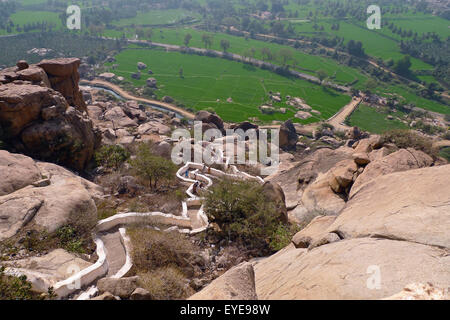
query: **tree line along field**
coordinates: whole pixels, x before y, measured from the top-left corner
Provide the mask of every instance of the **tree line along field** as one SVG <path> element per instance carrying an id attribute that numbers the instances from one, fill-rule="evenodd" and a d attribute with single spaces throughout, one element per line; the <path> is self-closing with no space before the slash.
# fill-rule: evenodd
<path id="1" fill-rule="evenodd" d="M 263 60 L 276 64 L 283 65 L 278 54 L 282 49 L 289 49 L 292 53 L 292 58 L 288 59 L 287 62 L 291 68 L 304 73 L 316 76 L 318 70 L 324 70 L 333 82 L 344 85 L 359 83 L 362 87 L 367 80 L 367 77 L 354 68 L 342 65 L 330 58 L 306 54 L 300 51 L 285 45 L 280 45 L 275 43 L 256 40 L 217 32 L 213 33 L 189 28 L 163 28 L 152 30 L 152 36 L 148 37 L 145 32 L 143 37 L 138 38 L 168 44 L 184 46 L 185 35 L 190 34 L 192 38 L 189 43 L 189 47 L 205 48 L 205 44 L 202 40 L 202 36 L 206 34 L 212 36 L 212 43 L 206 48 L 214 50 L 223 51 L 220 45 L 221 40 L 227 40 L 230 44 L 228 51 L 239 55 L 250 56 L 256 59 Z M 124 33 L 127 38 L 134 38 L 136 35 L 136 28 L 127 28 L 121 31 L 115 30 L 105 30 L 103 34 L 109 37 L 115 37 L 120 38 Z M 269 48 L 275 57 L 273 60 L 269 60 L 261 53 L 263 48 Z"/>
<path id="2" fill-rule="evenodd" d="M 153 77 L 157 79 L 159 89 L 154 92 L 160 98 L 166 95 L 170 96 L 187 107 L 197 110 L 212 108 L 226 121 L 235 122 L 245 121 L 255 117 L 265 123 L 269 123 L 274 120 L 286 120 L 291 118 L 294 122 L 303 123 L 310 123 L 329 118 L 350 101 L 350 97 L 337 92 L 303 80 L 284 77 L 272 72 L 229 60 L 203 56 L 191 55 L 154 49 L 128 49 L 123 51 L 116 56 L 116 62 L 110 64 L 118 64 L 117 69 L 110 68 L 111 72 L 124 77 L 136 86 L 144 86 L 148 77 Z M 312 108 L 321 112 L 320 116 L 302 120 L 294 118 L 295 109 L 286 105 L 285 100 L 286 95 L 303 98 Z M 284 102 L 274 104 L 275 108 L 287 108 L 286 113 L 262 114 L 257 108 L 269 101 L 269 91 L 280 92 Z M 153 73 L 149 76 L 145 69 L 140 80 L 133 79 L 131 75 L 137 71 L 137 62 L 144 62 Z M 227 102 L 228 98 L 232 98 L 232 102 Z M 180 77 L 180 69 L 184 71 Z"/>
<path id="3" fill-rule="evenodd" d="M 299 11 L 301 19 L 294 19 L 288 18 L 283 20 L 285 26 L 291 25 L 294 29 L 297 36 L 316 37 L 330 37 L 337 36 L 342 37 L 347 41 L 352 40 L 361 41 L 367 55 L 385 60 L 391 59 L 398 60 L 404 56 L 399 45 L 401 41 L 413 40 L 411 36 L 402 38 L 401 36 L 391 30 L 387 25 L 393 23 L 396 28 L 400 28 L 405 31 L 417 32 L 419 38 L 423 35 L 429 33 L 436 33 L 444 42 L 450 35 L 449 22 L 441 17 L 416 11 L 411 8 L 405 9 L 398 15 L 388 11 L 382 14 L 382 28 L 379 30 L 369 30 L 366 25 L 366 21 L 357 20 L 350 17 L 346 17 L 337 19 L 329 15 L 325 16 L 319 12 L 317 15 L 315 11 L 319 9 L 323 10 L 324 6 L 309 7 L 310 11 L 306 10 L 300 10 L 301 7 L 293 1 L 288 7 L 291 13 L 294 11 Z M 416 58 L 411 59 L 412 64 L 411 68 L 413 71 L 422 70 L 432 70 L 433 66 Z M 381 5 L 382 10 L 388 8 L 388 4 Z M 333 28 L 333 25 L 339 25 L 339 28 Z M 271 23 L 266 23 L 265 26 L 269 27 Z M 312 16 L 310 14 L 314 12 Z"/>
<path id="4" fill-rule="evenodd" d="M 324 27 L 323 34 L 330 36 L 336 36 L 343 37 L 346 42 L 352 40 L 361 41 L 363 45 L 366 54 L 373 57 L 385 60 L 392 59 L 396 61 L 400 59 L 405 55 L 400 52 L 398 44 L 395 40 L 385 36 L 379 32 L 374 30 L 370 30 L 365 26 L 355 22 L 325 19 L 327 20 L 318 21 L 317 24 Z M 311 37 L 318 35 L 313 28 L 314 24 L 313 22 L 303 22 L 294 24 L 295 32 L 299 35 L 307 36 Z M 430 70 L 434 67 L 416 58 L 411 58 L 411 70 Z M 331 30 L 332 25 L 339 22 L 339 30 Z"/>

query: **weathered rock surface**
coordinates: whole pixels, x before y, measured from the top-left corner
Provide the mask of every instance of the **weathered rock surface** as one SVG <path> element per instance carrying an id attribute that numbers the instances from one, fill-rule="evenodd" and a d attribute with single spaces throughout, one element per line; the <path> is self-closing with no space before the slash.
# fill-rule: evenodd
<path id="1" fill-rule="evenodd" d="M 266 181 L 276 182 L 280 185 L 284 192 L 286 197 L 286 207 L 291 210 L 289 214 L 292 220 L 296 221 L 301 220 L 302 216 L 301 212 L 293 212 L 301 200 L 305 188 L 317 178 L 318 174 L 327 172 L 339 162 L 346 159 L 352 159 L 353 149 L 346 147 L 342 147 L 335 150 L 326 148 L 318 150 L 312 154 L 307 156 L 302 160 L 298 162 L 290 163 L 288 159 L 284 159 L 280 154 L 280 159 L 281 163 L 278 171 L 274 174 L 266 178 Z M 307 209 L 298 209 L 303 212 Z"/>
<path id="2" fill-rule="evenodd" d="M 425 153 L 410 148 L 408 149 L 402 149 L 378 160 L 373 161 L 367 165 L 363 172 L 356 180 L 351 189 L 349 196 L 351 197 L 359 191 L 363 185 L 377 177 L 391 173 L 426 167 L 430 166 L 433 162 L 433 159 Z"/>
<path id="3" fill-rule="evenodd" d="M 151 296 L 150 292 L 142 288 L 138 288 L 134 290 L 130 297 L 131 300 L 152 300 L 152 296 Z"/>
<path id="4" fill-rule="evenodd" d="M 41 173 L 35 162 L 29 157 L 18 154 L 13 154 L 3 150 L 0 150 L 0 196 L 2 196 L 11 193 L 35 182 L 41 179 Z"/>
<path id="5" fill-rule="evenodd" d="M 446 165 L 392 173 L 378 177 L 363 185 L 359 191 L 350 199 L 338 217 L 316 217 L 307 227 L 294 236 L 293 243 L 273 256 L 255 262 L 256 286 L 258 297 L 262 299 L 379 299 L 392 296 L 411 283 L 431 283 L 438 288 L 447 288 L 450 282 L 450 257 L 448 253 L 450 246 L 450 237 L 447 229 L 450 224 L 450 194 L 448 190 L 448 178 L 450 174 L 450 165 Z M 423 294 L 418 294 L 428 299 L 432 294 L 430 290 L 421 289 Z M 400 298 L 412 296 L 407 293 L 401 293 Z"/>
<path id="6" fill-rule="evenodd" d="M 366 138 L 358 141 L 354 144 L 355 152 L 356 153 L 369 153 L 375 149 L 379 149 L 382 145 L 381 141 L 381 137 L 378 135 L 372 135 L 368 138 Z"/>
<path id="7" fill-rule="evenodd" d="M 408 284 L 414 282 L 431 282 L 437 286 L 442 287 L 448 286 L 450 279 L 450 257 L 441 249 L 411 242 L 380 239 L 363 238 L 357 239 L 344 240 L 321 246 L 309 251 L 305 249 L 297 249 L 292 245 L 270 257 L 255 263 L 256 289 L 259 299 L 380 299 L 394 294 L 400 291 Z M 371 279 L 370 266 L 375 266 L 380 272 L 381 280 L 379 290 L 371 286 Z"/>
<path id="8" fill-rule="evenodd" d="M 328 228 L 328 232 L 337 232 L 345 238 L 376 237 L 405 240 L 413 242 L 436 246 L 450 248 L 450 196 L 449 187 L 450 165 L 426 168 L 395 173 L 379 177 L 363 185 L 360 189 L 350 200 L 343 211 L 333 224 Z"/>
<path id="9" fill-rule="evenodd" d="M 188 300 L 256 300 L 258 299 L 255 288 L 255 276 L 252 264 L 245 262 L 229 270 L 206 287 L 204 289 L 190 297 Z"/>
<path id="10" fill-rule="evenodd" d="M 305 189 L 302 196 L 301 204 L 308 214 L 323 215 L 338 215 L 345 206 L 345 200 L 340 196 L 334 192 L 330 186 L 330 181 L 336 178 L 330 171 L 324 174 L 319 174 L 316 180 Z"/>
<path id="11" fill-rule="evenodd" d="M 114 107 L 106 112 L 104 116 L 105 120 L 107 120 L 113 122 L 114 127 L 117 128 L 137 127 L 137 123 L 126 115 L 122 108 L 118 107 Z"/>
<path id="12" fill-rule="evenodd" d="M 1 174 L 9 182 L 5 185 L 1 184 L 3 193 L 0 197 L 0 240 L 12 237 L 24 227 L 32 223 L 34 227 L 44 229 L 50 232 L 68 223 L 91 225 L 96 221 L 97 212 L 94 199 L 102 196 L 102 188 L 76 175 L 65 169 L 54 164 L 34 161 L 26 156 L 11 154 L 5 151 L 0 151 L 0 163 L 6 159 L 10 163 L 9 167 L 15 168 L 19 165 L 24 164 L 20 171 L 27 173 L 27 176 L 20 176 L 6 172 L 2 170 Z M 12 160 L 18 159 L 17 163 Z M 37 183 L 41 179 L 41 183 Z"/>
<path id="13" fill-rule="evenodd" d="M 72 178 L 67 178 L 57 184 L 39 188 L 30 186 L 19 190 L 8 195 L 0 196 L 0 230 L 2 231 L 0 235 L 0 240 L 13 236 L 23 227 L 32 221 L 39 227 L 51 232 L 68 223 L 84 223 L 92 225 L 95 221 L 97 212 L 95 204 L 90 194 L 80 183 L 78 179 Z"/>
<path id="14" fill-rule="evenodd" d="M 292 243 L 294 244 L 296 248 L 308 248 L 311 243 L 317 240 L 325 234 L 327 229 L 335 220 L 337 218 L 334 216 L 318 216 L 313 219 L 306 227 L 294 235 L 292 239 Z"/>
<path id="15" fill-rule="evenodd" d="M 224 129 L 224 125 L 223 121 L 220 117 L 215 114 L 203 110 L 196 113 L 195 117 L 195 121 L 200 121 L 207 124 L 212 125 L 211 129 L 212 128 L 216 128 L 218 129 L 223 133 L 225 133 Z"/>
<path id="16" fill-rule="evenodd" d="M 431 283 L 414 283 L 407 286 L 400 292 L 389 297 L 382 299 L 385 300 L 450 300 L 450 293 L 448 288 L 438 288 L 434 287 Z"/>
<path id="17" fill-rule="evenodd" d="M 356 162 L 352 160 L 344 160 L 336 164 L 336 166 L 332 168 L 330 173 L 331 177 L 329 181 L 329 184 L 332 190 L 337 193 L 342 193 L 348 187 L 352 184 L 354 175 L 358 168 Z"/>
<path id="18" fill-rule="evenodd" d="M 171 132 L 171 128 L 166 125 L 158 121 L 154 120 L 147 122 L 139 126 L 138 130 L 137 130 L 139 134 L 143 135 L 148 134 L 155 134 L 166 135 Z"/>
<path id="19" fill-rule="evenodd" d="M 17 271 L 27 276 L 28 280 L 32 282 L 34 288 L 40 291 L 46 291 L 46 288 L 53 286 L 58 282 L 67 279 L 75 273 L 89 267 L 91 263 L 81 259 L 70 253 L 62 249 L 56 249 L 45 255 L 40 257 L 33 257 L 14 261 L 4 262 L 4 265 L 10 267 L 18 269 Z"/>

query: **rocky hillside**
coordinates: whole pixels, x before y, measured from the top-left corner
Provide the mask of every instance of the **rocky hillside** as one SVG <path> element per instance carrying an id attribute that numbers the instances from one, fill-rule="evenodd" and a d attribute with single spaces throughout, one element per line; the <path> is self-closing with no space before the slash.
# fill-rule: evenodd
<path id="1" fill-rule="evenodd" d="M 26 154 L 34 158 L 58 163 L 81 172 L 92 158 L 94 151 L 99 145 L 101 137 L 94 127 L 86 112 L 86 106 L 78 86 L 79 77 L 78 73 L 79 59 L 65 58 L 64 59 L 44 60 L 37 64 L 29 66 L 25 61 L 18 62 L 16 67 L 4 69 L 0 72 L 0 139 L 10 151 Z"/>
<path id="2" fill-rule="evenodd" d="M 450 165 L 441 165 L 441 161 L 413 148 L 404 149 L 383 141 L 379 135 L 356 141 L 347 140 L 347 145 L 334 150 L 327 148 L 316 151 L 297 162 L 291 158 L 278 173 L 266 179 L 279 182 L 285 192 L 290 221 L 308 225 L 294 236 L 290 245 L 272 256 L 251 262 L 254 272 L 241 268 L 231 270 L 192 298 L 207 299 L 207 292 L 214 292 L 213 296 L 219 299 L 227 299 L 231 296 L 240 297 L 252 297 L 256 295 L 258 299 L 362 299 L 401 298 L 448 299 L 448 288 L 450 284 L 450 240 L 449 236 L 450 216 Z M 249 280 L 249 276 L 252 272 L 256 275 Z"/>

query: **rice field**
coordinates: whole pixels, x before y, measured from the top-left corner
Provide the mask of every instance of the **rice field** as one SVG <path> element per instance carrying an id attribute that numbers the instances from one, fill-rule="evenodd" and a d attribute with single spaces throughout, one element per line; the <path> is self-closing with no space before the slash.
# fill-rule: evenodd
<path id="1" fill-rule="evenodd" d="M 259 69 L 245 64 L 223 59 L 192 55 L 153 49 L 127 49 L 116 56 L 117 69 L 110 68 L 116 75 L 124 77 L 136 86 L 144 86 L 148 77 L 154 77 L 158 83 L 158 89 L 155 93 L 160 98 L 166 95 L 173 97 L 177 101 L 194 110 L 213 108 L 225 121 L 238 122 L 256 118 L 265 123 L 269 123 L 275 120 L 286 120 L 292 118 L 295 122 L 310 123 L 329 118 L 350 101 L 350 97 L 315 84 L 299 79 L 287 78 L 266 70 Z M 296 110 L 285 103 L 287 95 L 304 99 L 308 105 L 320 112 L 321 116 L 314 116 L 306 120 L 301 120 L 294 117 Z M 279 92 L 283 98 L 282 103 L 274 103 L 274 108 L 279 111 L 272 114 L 262 114 L 258 107 L 269 102 L 269 92 Z M 139 61 L 144 62 L 154 74 L 148 75 L 146 69 L 142 73 L 142 79 L 136 80 L 131 78 L 131 74 L 137 71 L 137 65 Z M 285 108 L 287 113 L 282 113 L 280 108 Z M 179 75 L 182 68 L 183 77 Z"/>

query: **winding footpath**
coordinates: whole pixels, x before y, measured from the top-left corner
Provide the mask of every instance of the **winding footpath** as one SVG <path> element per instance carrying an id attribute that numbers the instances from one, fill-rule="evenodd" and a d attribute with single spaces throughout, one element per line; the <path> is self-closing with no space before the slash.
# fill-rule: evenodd
<path id="1" fill-rule="evenodd" d="M 218 139 L 218 141 L 210 142 L 203 141 L 197 142 L 201 148 L 207 148 L 211 151 L 216 163 L 222 165 L 223 170 L 208 168 L 202 163 L 188 162 L 178 170 L 176 174 L 177 178 L 184 182 L 191 183 L 186 191 L 187 199 L 182 202 L 182 212 L 178 215 L 169 214 L 158 212 L 139 213 L 133 212 L 120 213 L 98 222 L 93 236 L 95 240 L 98 259 L 96 263 L 64 280 L 57 283 L 53 286 L 55 293 L 59 299 L 68 298 L 74 298 L 78 300 L 88 300 L 99 292 L 95 285 L 100 278 L 121 278 L 127 275 L 132 268 L 131 249 L 131 242 L 124 229 L 128 225 L 166 225 L 165 232 L 177 230 L 178 232 L 193 235 L 205 231 L 209 226 L 208 216 L 203 212 L 202 198 L 196 195 L 193 190 L 196 183 L 204 183 L 204 190 L 213 185 L 213 179 L 221 179 L 225 177 L 244 180 L 253 180 L 263 185 L 264 181 L 260 176 L 253 176 L 239 170 L 233 165 L 229 165 L 230 159 L 224 155 L 223 148 L 224 140 Z M 46 293 L 47 289 L 43 287 L 41 279 L 37 277 L 30 280 L 34 287 Z M 19 269 L 9 268 L 8 273 L 21 274 Z"/>

